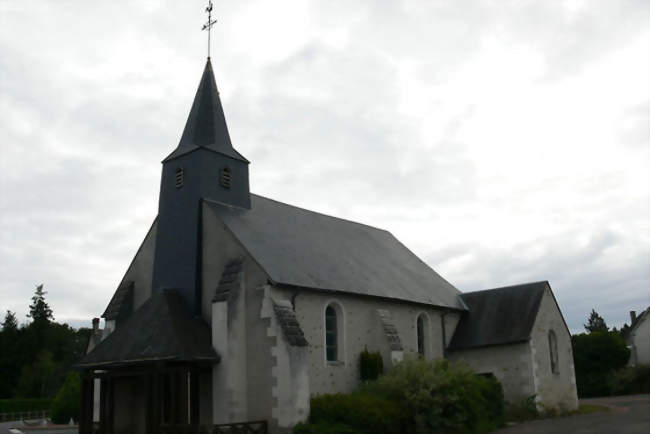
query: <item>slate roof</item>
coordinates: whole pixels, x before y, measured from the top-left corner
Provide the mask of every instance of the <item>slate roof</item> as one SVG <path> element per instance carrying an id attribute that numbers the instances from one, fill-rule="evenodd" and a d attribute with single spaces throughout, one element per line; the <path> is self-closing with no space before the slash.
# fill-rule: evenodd
<path id="1" fill-rule="evenodd" d="M 232 290 L 236 290 L 237 286 L 240 283 L 241 273 L 243 269 L 243 260 L 239 258 L 231 261 L 225 266 L 214 296 L 212 301 L 223 301 L 227 300 Z"/>
<path id="2" fill-rule="evenodd" d="M 402 351 L 403 347 L 396 327 L 393 322 L 389 311 L 384 309 L 377 309 L 376 311 L 383 329 L 384 333 L 389 345 L 389 348 L 393 351 Z"/>
<path id="3" fill-rule="evenodd" d="M 530 337 L 544 291 L 549 285 L 547 281 L 536 282 L 467 293 L 460 295 L 469 310 L 463 314 L 449 346 L 449 350 L 458 350 L 486 346 L 508 344 L 527 341 Z"/>
<path id="4" fill-rule="evenodd" d="M 127 281 L 122 283 L 115 292 L 102 316 L 107 320 L 113 320 L 127 316 L 131 313 L 133 303 L 134 281 Z"/>
<path id="5" fill-rule="evenodd" d="M 290 346 L 303 347 L 308 346 L 308 342 L 304 336 L 304 334 L 297 319 L 291 303 L 287 300 L 273 300 L 274 313 L 286 339 Z"/>
<path id="6" fill-rule="evenodd" d="M 210 59 L 208 58 L 185 127 L 178 146 L 164 161 L 167 161 L 195 150 L 201 148 L 217 152 L 238 160 L 248 163 L 247 159 L 237 152 L 232 145 L 217 87 Z"/>
<path id="7" fill-rule="evenodd" d="M 253 258 L 266 272 L 274 284 L 387 298 L 459 309 L 465 308 L 458 296 L 460 292 L 404 246 L 391 234 L 387 231 L 295 207 L 256 195 L 251 194 L 251 209 L 244 209 L 210 201 L 205 201 Z"/>
<path id="8" fill-rule="evenodd" d="M 631 321 L 629 328 L 622 330 L 622 334 L 623 338 L 627 340 L 635 329 L 644 321 L 650 317 L 650 306 L 638 315 L 634 321 Z"/>
<path id="9" fill-rule="evenodd" d="M 103 367 L 127 364 L 160 361 L 198 361 L 215 362 L 220 359 L 211 344 L 211 333 L 207 324 L 201 319 L 192 317 L 182 296 L 175 290 L 165 290 L 156 293 L 149 299 L 127 319 L 78 363 L 77 367 Z"/>

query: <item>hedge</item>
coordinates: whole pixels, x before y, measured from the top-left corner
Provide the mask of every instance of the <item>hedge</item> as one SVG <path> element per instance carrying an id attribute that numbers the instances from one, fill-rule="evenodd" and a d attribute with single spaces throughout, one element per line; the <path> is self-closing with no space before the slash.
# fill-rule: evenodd
<path id="1" fill-rule="evenodd" d="M 25 399 L 21 398 L 19 399 L 0 399 L 0 413 L 5 413 L 26 412 L 48 410 L 51 408 L 52 399 Z"/>

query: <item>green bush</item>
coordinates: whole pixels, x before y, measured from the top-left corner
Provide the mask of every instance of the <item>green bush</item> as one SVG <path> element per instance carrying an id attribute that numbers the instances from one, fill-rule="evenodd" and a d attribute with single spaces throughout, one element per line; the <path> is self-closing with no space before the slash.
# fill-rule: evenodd
<path id="1" fill-rule="evenodd" d="M 358 434 L 362 432 L 356 430 L 346 425 L 340 424 L 327 423 L 309 424 L 304 424 L 302 423 L 295 426 L 292 431 L 293 434 Z"/>
<path id="2" fill-rule="evenodd" d="M 410 359 L 398 364 L 391 372 L 363 388 L 366 392 L 379 396 L 399 405 L 401 411 L 408 417 L 407 432 L 420 433 L 440 433 L 487 432 L 496 428 L 503 422 L 503 392 L 499 383 L 493 380 L 477 376 L 473 371 L 462 365 L 455 365 L 446 360 L 428 361 L 417 359 Z"/>
<path id="3" fill-rule="evenodd" d="M 310 423 L 331 429 L 355 429 L 347 432 L 376 434 L 401 432 L 401 425 L 405 419 L 400 407 L 380 396 L 359 391 L 349 394 L 337 394 L 317 396 L 311 399 Z"/>
<path id="4" fill-rule="evenodd" d="M 351 394 L 322 395 L 312 398 L 309 424 L 300 425 L 294 432 L 300 434 L 385 434 L 402 433 L 406 434 L 441 433 L 481 433 L 488 432 L 502 425 L 504 420 L 504 404 L 502 387 L 495 379 L 480 377 L 464 366 L 454 365 L 444 360 L 433 362 L 415 359 L 399 363 L 392 371 L 376 380 L 365 383 L 359 390 Z"/>
<path id="5" fill-rule="evenodd" d="M 616 395 L 633 394 L 645 394 L 650 393 L 650 365 L 639 365 L 635 367 L 628 367 L 618 370 L 614 375 L 611 388 L 612 393 Z"/>
<path id="6" fill-rule="evenodd" d="M 630 352 L 625 343 L 617 332 L 600 331 L 587 334 L 572 335 L 572 341 L 577 388 L 579 397 L 603 396 L 610 395 L 615 381 L 615 372 L 625 366 L 629 358 Z"/>
<path id="7" fill-rule="evenodd" d="M 378 352 L 369 353 L 366 347 L 361 353 L 359 358 L 360 364 L 360 378 L 362 382 L 376 380 L 379 376 L 383 374 L 383 360 L 381 354 Z"/>
<path id="8" fill-rule="evenodd" d="M 497 427 L 505 425 L 505 402 L 503 388 L 500 382 L 495 377 L 491 376 L 489 377 L 479 377 L 478 382 L 478 386 L 486 408 L 487 420 L 492 423 Z"/>
<path id="9" fill-rule="evenodd" d="M 51 416 L 53 423 L 62 424 L 69 422 L 70 418 L 76 421 L 79 420 L 81 393 L 81 379 L 78 373 L 72 372 L 67 377 L 52 403 L 52 409 Z"/>
<path id="10" fill-rule="evenodd" d="M 0 413 L 21 412 L 25 412 L 46 410 L 50 409 L 52 401 L 51 399 L 0 399 Z"/>

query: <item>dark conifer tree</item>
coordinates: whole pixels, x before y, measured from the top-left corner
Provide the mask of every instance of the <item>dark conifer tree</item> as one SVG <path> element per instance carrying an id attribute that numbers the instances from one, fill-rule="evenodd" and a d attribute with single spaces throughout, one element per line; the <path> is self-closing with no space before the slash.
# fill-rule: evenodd
<path id="1" fill-rule="evenodd" d="M 4 321 L 2 323 L 2 327 L 3 331 L 14 331 L 18 329 L 18 323 L 16 318 L 15 313 L 10 310 L 7 310 Z"/>
<path id="2" fill-rule="evenodd" d="M 49 306 L 45 300 L 45 295 L 47 292 L 43 290 L 43 284 L 39 284 L 36 288 L 34 296 L 31 298 L 33 303 L 29 306 L 30 312 L 27 316 L 33 319 L 34 323 L 48 323 L 54 320 L 53 313 Z"/>
<path id="3" fill-rule="evenodd" d="M 608 332 L 608 327 L 603 319 L 593 308 L 589 317 L 588 323 L 584 325 L 585 329 L 590 333 L 595 332 Z"/>

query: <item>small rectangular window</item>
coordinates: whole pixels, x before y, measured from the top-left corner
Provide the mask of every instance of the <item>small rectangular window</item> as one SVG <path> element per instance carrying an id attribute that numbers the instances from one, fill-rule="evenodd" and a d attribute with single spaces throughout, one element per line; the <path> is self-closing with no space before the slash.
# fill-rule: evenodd
<path id="1" fill-rule="evenodd" d="M 183 185 L 184 179 L 183 169 L 181 168 L 177 168 L 176 171 L 175 184 L 176 188 L 181 188 Z"/>

